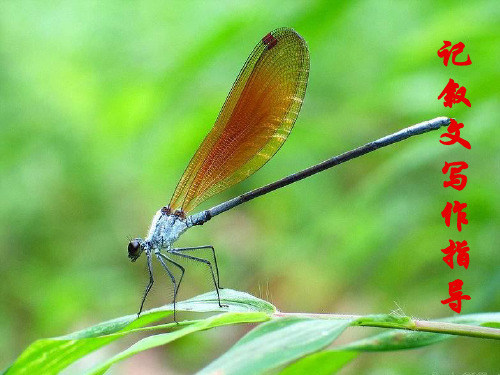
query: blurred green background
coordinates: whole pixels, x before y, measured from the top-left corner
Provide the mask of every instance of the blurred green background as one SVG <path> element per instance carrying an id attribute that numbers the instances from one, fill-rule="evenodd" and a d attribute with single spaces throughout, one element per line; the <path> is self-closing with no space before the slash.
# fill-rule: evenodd
<path id="1" fill-rule="evenodd" d="M 462 314 L 500 310 L 499 231 L 499 115 L 500 8 L 497 1 L 468 2 L 316 1 L 265 1 L 214 2 L 112 1 L 0 2 L 0 218 L 1 242 L 0 367 L 5 367 L 34 339 L 61 335 L 108 319 L 137 312 L 148 277 L 144 257 L 132 265 L 127 258 L 127 239 L 145 234 L 154 212 L 168 201 L 188 161 L 212 125 L 233 82 L 252 48 L 268 31 L 281 26 L 293 27 L 308 41 L 311 57 L 311 73 L 304 105 L 291 136 L 279 153 L 253 177 L 204 203 L 201 210 L 411 124 L 440 116 L 454 116 L 466 125 L 461 134 L 473 147 L 441 146 L 437 132 L 408 140 L 252 201 L 186 233 L 177 244 L 184 246 L 213 244 L 217 250 L 222 285 L 268 299 L 285 312 L 398 313 L 430 320 L 454 314 L 439 301 L 448 296 L 448 282 L 460 277 L 471 300 L 463 304 Z M 346 374 L 455 373 L 499 370 L 497 342 L 462 338 L 419 350 L 362 355 L 342 371 Z M 222 328 L 190 337 L 168 347 L 138 355 L 113 368 L 109 373 L 190 374 L 228 349 L 250 326 Z M 467 188 L 460 192 L 442 186 L 444 161 L 462 161 L 469 163 Z M 449 238 L 469 241 L 470 267 L 450 269 L 441 259 Z M 473 65 L 445 67 L 436 53 L 445 40 L 464 43 Z M 440 213 L 447 201 L 466 201 L 469 223 L 461 233 L 445 226 Z M 450 78 L 466 87 L 472 108 L 459 104 L 447 109 L 436 99 Z M 187 298 L 212 289 L 205 270 L 190 266 L 179 298 Z M 171 286 L 156 266 L 157 281 L 146 308 L 170 303 Z M 126 341 L 102 350 L 68 372 L 78 371 L 126 346 Z M 363 328 L 347 332 L 344 341 L 379 331 Z"/>

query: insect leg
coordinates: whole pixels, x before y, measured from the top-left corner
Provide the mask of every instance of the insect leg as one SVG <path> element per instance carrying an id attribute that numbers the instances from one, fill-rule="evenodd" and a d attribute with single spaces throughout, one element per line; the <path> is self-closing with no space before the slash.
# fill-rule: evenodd
<path id="1" fill-rule="evenodd" d="M 199 246 L 201 247 L 184 248 L 172 249 L 166 251 L 170 253 L 187 259 L 188 259 L 206 264 L 209 267 L 217 295 L 219 307 L 227 307 L 227 305 L 222 305 L 220 299 L 220 295 L 219 291 L 218 280 L 216 281 L 215 275 L 213 271 L 212 264 L 208 260 L 189 255 L 183 253 L 183 251 L 196 250 L 207 248 L 214 248 L 210 246 Z M 218 270 L 217 273 L 218 276 Z"/>
<path id="2" fill-rule="evenodd" d="M 185 269 L 180 265 L 165 255 L 157 251 L 156 255 L 162 266 L 166 271 L 170 277 L 172 282 L 174 286 L 174 293 L 173 300 L 174 314 L 173 312 L 174 317 L 174 321 L 177 322 L 176 317 L 176 299 L 179 287 L 181 282 L 184 275 Z M 179 282 L 177 283 L 175 278 L 165 262 L 165 260 L 169 262 L 180 269 L 181 271 L 181 275 L 179 279 Z"/>
<path id="3" fill-rule="evenodd" d="M 181 248 L 177 248 L 171 249 L 177 252 L 188 252 L 200 250 L 205 249 L 211 249 L 213 257 L 215 267 L 217 283 L 217 287 L 220 289 L 224 289 L 220 286 L 219 269 L 218 271 L 217 259 L 215 253 L 214 247 L 210 245 L 204 245 L 206 246 L 189 247 Z M 194 257 L 197 259 L 201 259 L 203 258 Z M 212 266 L 209 261 L 210 268 L 211 267 L 212 269 Z M 211 268 L 211 272 L 213 273 L 213 271 Z"/>
<path id="4" fill-rule="evenodd" d="M 154 282 L 152 268 L 152 260 L 151 253 L 150 251 L 146 251 L 147 259 L 147 264 L 150 278 L 143 297 L 141 302 L 140 309 L 137 315 L 139 317 L 143 309 L 143 308 L 146 298 L 152 287 Z"/>

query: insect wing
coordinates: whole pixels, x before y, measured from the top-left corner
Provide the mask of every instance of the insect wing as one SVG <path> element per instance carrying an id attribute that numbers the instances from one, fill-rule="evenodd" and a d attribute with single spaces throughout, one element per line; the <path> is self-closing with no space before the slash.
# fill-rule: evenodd
<path id="1" fill-rule="evenodd" d="M 306 90 L 309 71 L 309 55 L 307 45 L 303 38 L 290 28 L 280 28 L 266 35 L 253 50 L 239 74 L 225 102 L 213 127 L 200 146 L 188 165 L 175 190 L 169 206 L 172 211 L 178 210 L 187 213 L 208 198 L 243 180 L 258 170 L 278 151 L 289 135 L 300 110 Z"/>

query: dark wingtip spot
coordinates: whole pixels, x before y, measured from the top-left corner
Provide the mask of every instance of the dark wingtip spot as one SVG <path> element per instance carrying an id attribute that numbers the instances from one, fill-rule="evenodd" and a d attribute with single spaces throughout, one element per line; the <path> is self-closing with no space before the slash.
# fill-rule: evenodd
<path id="1" fill-rule="evenodd" d="M 278 42 L 278 40 L 270 33 L 268 33 L 263 39 L 262 37 L 262 42 L 266 45 L 268 50 L 269 50 L 275 46 Z"/>

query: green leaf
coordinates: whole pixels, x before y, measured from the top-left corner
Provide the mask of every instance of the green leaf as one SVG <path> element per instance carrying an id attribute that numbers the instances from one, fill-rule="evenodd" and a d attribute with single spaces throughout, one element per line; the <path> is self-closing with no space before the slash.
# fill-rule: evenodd
<path id="1" fill-rule="evenodd" d="M 286 374 L 310 372 L 329 373 L 336 371 L 356 355 L 345 350 L 372 351 L 407 349 L 431 344 L 453 336 L 449 335 L 424 332 L 393 330 L 333 350 L 315 353 L 328 345 L 350 325 L 365 325 L 414 329 L 425 326 L 422 321 L 415 321 L 408 317 L 399 317 L 391 315 L 373 315 L 339 320 L 334 318 L 314 319 L 298 316 L 283 317 L 272 304 L 245 293 L 224 289 L 221 293 L 221 301 L 228 306 L 221 309 L 214 291 L 177 304 L 177 311 L 204 312 L 225 312 L 205 319 L 162 324 L 150 326 L 155 322 L 173 314 L 171 305 L 147 311 L 139 318 L 134 314 L 111 320 L 68 335 L 36 341 L 26 349 L 5 373 L 33 373 L 54 374 L 91 352 L 130 333 L 170 329 L 174 331 L 148 336 L 91 370 L 89 374 L 102 374 L 113 364 L 145 350 L 166 344 L 192 333 L 216 327 L 234 324 L 264 322 L 274 317 L 279 318 L 259 326 L 243 337 L 225 354 L 202 370 L 201 373 L 223 372 L 227 374 L 261 373 L 298 361 L 281 371 Z M 443 319 L 441 322 L 461 324 L 461 334 L 465 324 L 498 327 L 500 313 L 482 313 Z M 445 332 L 454 332 L 453 324 L 440 324 Z"/>
<path id="2" fill-rule="evenodd" d="M 199 374 L 256 374 L 276 368 L 306 355 L 317 351 L 327 346 L 334 340 L 350 325 L 351 321 L 347 320 L 340 321 L 336 320 L 323 320 L 291 317 L 274 320 L 259 326 L 246 335 L 227 352 L 199 372 Z"/>
<path id="3" fill-rule="evenodd" d="M 369 315 L 358 318 L 353 322 L 353 325 L 365 326 L 366 325 L 372 326 L 387 327 L 413 328 L 416 326 L 413 321 L 410 317 L 404 316 L 399 316 L 388 314 L 379 314 L 375 315 Z"/>
<path id="4" fill-rule="evenodd" d="M 220 289 L 220 295 L 221 301 L 228 306 L 225 310 L 231 312 L 247 312 L 251 311 L 266 312 L 270 314 L 274 313 L 276 310 L 275 306 L 268 302 L 253 296 L 247 293 L 233 290 L 231 289 Z M 221 309 L 219 306 L 217 296 L 215 292 L 210 292 L 192 298 L 186 301 L 177 303 L 177 310 L 182 311 L 209 312 L 217 311 L 220 313 Z"/>
<path id="5" fill-rule="evenodd" d="M 24 351 L 11 366 L 7 372 L 9 374 L 15 374 L 19 373 L 34 374 L 38 373 L 49 374 L 55 374 L 87 354 L 131 332 L 139 331 L 141 327 L 171 314 L 172 311 L 165 311 L 147 312 L 138 319 L 136 314 L 127 316 L 101 323 L 97 325 L 65 336 L 37 340 Z"/>
<path id="6" fill-rule="evenodd" d="M 377 335 L 362 339 L 341 347 L 337 349 L 357 351 L 387 351 L 394 350 L 411 349 L 429 345 L 443 341 L 454 336 L 436 333 L 409 331 L 397 330 L 390 330 Z"/>
<path id="7" fill-rule="evenodd" d="M 457 336 L 454 335 L 437 333 L 423 332 L 404 330 L 390 330 L 380 334 L 353 342 L 338 349 L 344 350 L 367 351 L 382 351 L 411 349 L 434 344 Z M 442 319 L 439 321 L 450 323 L 478 325 L 495 327 L 500 319 L 500 313 L 478 313 Z M 358 319 L 358 322 L 374 322 L 366 318 Z M 404 317 L 401 323 L 405 320 L 410 318 Z"/>
<path id="8" fill-rule="evenodd" d="M 440 319 L 440 321 L 452 323 L 463 324 L 477 325 L 493 327 L 498 327 L 500 324 L 500 312 L 492 312 L 488 313 L 479 313 L 462 315 L 458 315 L 448 318 Z"/>
<path id="9" fill-rule="evenodd" d="M 265 321 L 271 318 L 264 312 L 258 312 L 242 313 L 236 312 L 234 313 L 225 313 L 202 320 L 178 330 L 168 333 L 160 334 L 148 337 L 139 341 L 127 349 L 121 352 L 102 364 L 90 370 L 88 373 L 93 375 L 102 374 L 113 364 L 141 352 L 155 347 L 164 345 L 192 333 L 199 331 L 226 325 L 242 323 L 252 323 Z"/>
<path id="10" fill-rule="evenodd" d="M 35 374 L 53 374 L 57 373 L 77 360 L 111 342 L 131 333 L 143 331 L 156 330 L 197 324 L 198 321 L 181 322 L 178 326 L 175 322 L 146 328 L 145 326 L 173 314 L 172 305 L 167 305 L 160 308 L 153 309 L 145 312 L 138 319 L 136 314 L 126 316 L 111 320 L 68 335 L 53 338 L 41 339 L 34 342 L 22 353 L 5 373 L 12 374 L 18 373 Z M 248 321 L 267 320 L 267 314 L 275 311 L 274 306 L 267 302 L 259 299 L 248 294 L 224 288 L 221 292 L 221 301 L 229 307 L 223 309 L 235 313 L 242 312 L 263 312 L 254 316 L 247 316 Z M 215 292 L 207 293 L 177 304 L 177 311 L 191 311 L 202 312 L 221 311 Z"/>
<path id="11" fill-rule="evenodd" d="M 300 375 L 304 374 L 325 375 L 330 375 L 339 370 L 343 367 L 358 355 L 358 352 L 342 351 L 335 351 L 324 351 L 307 356 L 294 363 L 287 367 L 278 374 L 283 375 Z"/>

